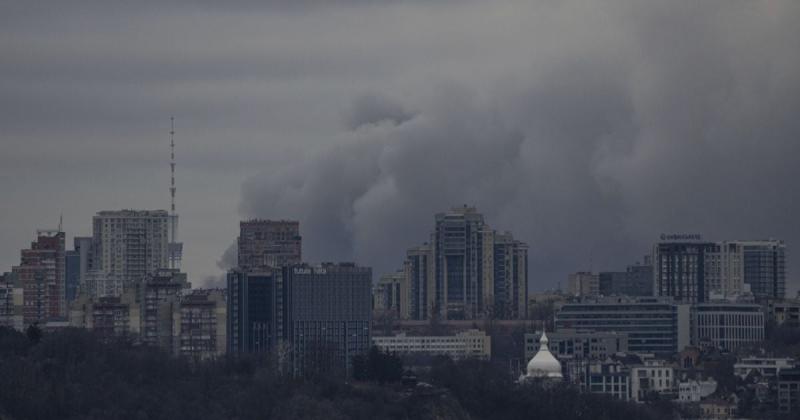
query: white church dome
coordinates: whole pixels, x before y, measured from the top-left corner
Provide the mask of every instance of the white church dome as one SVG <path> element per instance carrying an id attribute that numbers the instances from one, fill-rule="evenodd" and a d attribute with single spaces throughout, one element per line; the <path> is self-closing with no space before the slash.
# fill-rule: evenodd
<path id="1" fill-rule="evenodd" d="M 543 331 L 540 341 L 540 348 L 536 355 L 530 360 L 527 366 L 527 372 L 526 377 L 531 378 L 555 378 L 559 379 L 563 378 L 561 366 L 560 362 L 550 353 L 548 346 L 548 340 L 545 333 Z"/>

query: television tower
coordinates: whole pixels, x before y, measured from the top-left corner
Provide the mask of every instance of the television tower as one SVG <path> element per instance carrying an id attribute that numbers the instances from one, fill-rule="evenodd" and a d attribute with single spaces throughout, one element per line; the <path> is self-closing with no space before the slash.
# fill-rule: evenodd
<path id="1" fill-rule="evenodd" d="M 178 216 L 176 212 L 175 199 L 176 192 L 175 179 L 175 147 L 174 136 L 175 132 L 174 127 L 174 115 L 169 118 L 171 123 L 170 132 L 170 146 L 171 154 L 170 158 L 171 178 L 170 188 L 171 202 L 171 211 L 169 217 L 170 236 L 168 245 L 169 261 L 169 268 L 174 269 L 180 269 L 182 257 L 182 243 L 178 242 L 177 234 L 178 226 Z"/>

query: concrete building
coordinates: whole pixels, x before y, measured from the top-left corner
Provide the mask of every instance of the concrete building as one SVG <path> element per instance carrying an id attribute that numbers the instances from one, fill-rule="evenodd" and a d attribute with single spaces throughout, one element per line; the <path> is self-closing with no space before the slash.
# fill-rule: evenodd
<path id="1" fill-rule="evenodd" d="M 578 297 L 595 297 L 600 295 L 600 290 L 599 275 L 589 272 L 577 272 L 568 275 L 568 293 L 573 296 Z"/>
<path id="2" fill-rule="evenodd" d="M 722 350 L 733 351 L 742 347 L 759 344 L 764 340 L 765 332 L 765 316 L 761 306 L 756 304 L 736 303 L 703 303 L 695 305 L 692 309 L 692 343 L 696 345 L 706 344 Z"/>
<path id="3" fill-rule="evenodd" d="M 637 296 L 653 296 L 654 292 L 653 287 L 653 268 L 651 256 L 645 256 L 642 264 L 637 263 L 626 268 L 626 277 L 624 286 L 618 289 L 618 293 L 622 295 Z"/>
<path id="4" fill-rule="evenodd" d="M 405 271 L 400 271 L 394 273 L 381 276 L 373 291 L 373 309 L 376 315 L 391 314 L 399 319 L 408 319 L 410 306 L 409 301 L 409 293 L 410 289 L 407 283 L 407 277 Z"/>
<path id="5" fill-rule="evenodd" d="M 781 413 L 800 413 L 800 369 L 788 369 L 780 372 L 778 376 L 778 408 Z"/>
<path id="6" fill-rule="evenodd" d="M 279 221 L 254 219 L 240 222 L 240 234 L 238 238 L 238 268 L 245 272 L 262 272 L 272 269 L 277 269 L 290 264 L 299 264 L 302 260 L 302 239 L 299 232 L 299 221 Z"/>
<path id="7" fill-rule="evenodd" d="M 38 238 L 31 245 L 30 249 L 21 250 L 21 260 L 19 265 L 12 267 L 12 272 L 23 287 L 23 322 L 25 326 L 36 324 L 44 325 L 47 321 L 64 320 L 67 313 L 65 279 L 65 233 L 60 231 L 41 230 L 36 233 Z"/>
<path id="8" fill-rule="evenodd" d="M 126 337 L 139 341 L 141 322 L 141 310 L 136 290 L 129 290 L 118 296 L 93 297 L 80 293 L 70 305 L 69 323 L 71 327 L 84 328 L 97 332 L 101 337 L 108 338 Z"/>
<path id="9" fill-rule="evenodd" d="M 573 329 L 561 329 L 560 331 L 548 333 L 549 343 L 549 349 L 559 360 L 580 359 L 605 360 L 609 356 L 620 352 L 625 353 L 629 351 L 627 334 L 616 332 L 579 332 Z M 529 360 L 539 349 L 539 338 L 541 333 L 525 333 L 525 359 Z"/>
<path id="10" fill-rule="evenodd" d="M 671 399 L 675 396 L 677 389 L 674 367 L 661 360 L 654 360 L 645 360 L 641 366 L 633 366 L 630 371 L 631 377 L 631 396 L 633 400 L 639 402 L 651 400 L 657 398 L 662 398 Z"/>
<path id="11" fill-rule="evenodd" d="M 173 352 L 175 348 L 175 338 L 178 334 L 173 315 L 179 310 L 181 298 L 184 292 L 191 287 L 185 274 L 176 269 L 160 269 L 148 275 L 137 285 L 139 294 L 138 299 L 140 304 L 141 318 L 140 337 L 143 344 L 160 347 L 167 351 Z"/>
<path id="12" fill-rule="evenodd" d="M 738 407 L 736 403 L 730 401 L 717 399 L 710 399 L 700 403 L 700 406 L 703 418 L 712 419 L 727 419 L 736 418 L 738 413 Z"/>
<path id="13" fill-rule="evenodd" d="M 777 378 L 781 371 L 795 368 L 797 364 L 797 360 L 789 358 L 753 357 L 746 357 L 739 360 L 734 365 L 734 374 L 743 379 L 752 373 L 756 373 L 764 378 Z"/>
<path id="14" fill-rule="evenodd" d="M 788 300 L 784 301 L 772 301 L 768 303 L 768 318 L 773 321 L 778 325 L 785 325 L 800 326 L 800 300 Z"/>
<path id="15" fill-rule="evenodd" d="M 93 238 L 92 242 L 93 262 L 87 269 L 94 269 L 114 278 L 121 278 L 124 289 L 132 288 L 136 284 L 159 269 L 168 268 L 169 260 L 169 214 L 163 210 L 148 211 L 144 210 L 122 210 L 118 211 L 100 211 L 93 217 Z"/>
<path id="16" fill-rule="evenodd" d="M 709 293 L 709 288 L 706 277 L 706 260 L 709 254 L 715 253 L 717 248 L 714 243 L 702 241 L 700 235 L 662 235 L 662 241 L 656 244 L 653 249 L 654 284 L 655 288 L 654 292 L 658 296 L 668 296 L 681 303 L 701 303 L 707 301 Z"/>
<path id="17" fill-rule="evenodd" d="M 629 401 L 631 398 L 631 378 L 629 368 L 622 362 L 610 358 L 605 360 L 590 361 L 586 363 L 582 378 L 579 378 L 581 388 L 585 391 L 596 394 L 604 394 L 616 399 L 623 401 Z"/>
<path id="18" fill-rule="evenodd" d="M 399 355 L 445 355 L 454 360 L 473 358 L 488 360 L 491 358 L 491 337 L 487 336 L 485 332 L 478 330 L 470 330 L 447 336 L 407 336 L 404 332 L 393 336 L 372 337 L 372 343 L 384 352 L 395 353 Z"/>
<path id="19" fill-rule="evenodd" d="M 79 294 L 87 296 L 95 299 L 105 297 L 118 297 L 122 295 L 125 290 L 123 279 L 117 275 L 98 270 L 89 270 L 84 274 L 79 287 Z M 134 290 L 132 287 L 128 290 Z"/>
<path id="20" fill-rule="evenodd" d="M 194 360 L 206 360 L 225 354 L 226 348 L 226 324 L 227 320 L 226 313 L 225 294 L 223 290 L 213 289 L 196 289 L 182 296 L 176 322 L 179 326 L 177 330 L 178 336 L 174 342 L 176 346 L 174 353 Z"/>
<path id="21" fill-rule="evenodd" d="M 351 263 L 327 263 L 317 266 L 303 264 L 283 267 L 288 310 L 287 334 L 292 348 L 292 371 L 298 375 L 327 373 L 333 375 L 348 376 L 352 370 L 352 357 L 359 354 L 366 354 L 370 348 L 371 302 L 372 268 L 357 266 Z"/>
<path id="22" fill-rule="evenodd" d="M 564 303 L 556 314 L 555 321 L 556 333 L 565 329 L 589 332 L 616 332 L 628 334 L 628 347 L 631 352 L 642 353 L 673 354 L 690 344 L 691 333 L 689 305 L 677 304 L 668 298 L 651 298 L 608 297 L 604 298 L 585 299 L 580 302 Z"/>
<path id="23" fill-rule="evenodd" d="M 3 273 L 0 277 L 0 326 L 4 327 L 13 328 L 20 331 L 24 330 L 23 315 L 24 300 L 23 293 L 23 288 L 16 275 L 12 273 Z"/>
<path id="24" fill-rule="evenodd" d="M 707 380 L 694 380 L 682 381 L 678 383 L 678 402 L 685 403 L 698 402 L 713 394 L 717 388 L 717 382 L 713 379 L 709 379 Z"/>

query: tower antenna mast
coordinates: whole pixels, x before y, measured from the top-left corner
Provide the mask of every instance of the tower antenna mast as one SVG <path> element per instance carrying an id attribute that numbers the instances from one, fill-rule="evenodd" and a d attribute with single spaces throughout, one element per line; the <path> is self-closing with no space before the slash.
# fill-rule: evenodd
<path id="1" fill-rule="evenodd" d="M 170 116 L 171 124 L 170 136 L 171 158 L 171 184 L 170 188 L 171 198 L 171 213 L 173 216 L 176 214 L 175 203 L 176 186 L 175 185 L 175 149 L 174 136 L 175 132 L 174 127 L 174 116 Z M 174 231 L 173 234 L 173 241 L 174 239 Z"/>
<path id="2" fill-rule="evenodd" d="M 178 242 L 177 234 L 178 226 L 178 216 L 176 212 L 175 197 L 176 193 L 175 178 L 175 147 L 174 136 L 175 132 L 174 125 L 174 116 L 170 116 L 170 146 L 171 154 L 170 158 L 171 180 L 170 185 L 171 205 L 169 219 L 169 239 L 168 250 L 169 268 L 174 269 L 180 269 L 182 254 L 182 243 Z"/>

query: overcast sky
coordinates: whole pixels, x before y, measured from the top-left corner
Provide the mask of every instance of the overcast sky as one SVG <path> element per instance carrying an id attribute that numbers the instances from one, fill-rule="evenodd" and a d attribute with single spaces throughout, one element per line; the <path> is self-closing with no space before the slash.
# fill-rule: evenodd
<path id="1" fill-rule="evenodd" d="M 795 0 L 615 1 L 253 1 L 231 2 L 193 1 L 0 1 L 0 270 L 8 272 L 39 227 L 55 227 L 62 212 L 68 237 L 91 234 L 91 218 L 95 211 L 120 208 L 166 209 L 169 205 L 169 116 L 176 116 L 178 207 L 186 268 L 195 287 L 216 283 L 242 218 L 300 219 L 306 260 L 350 260 L 375 267 L 376 276 L 400 267 L 406 249 L 427 240 L 435 213 L 462 204 L 476 205 L 493 228 L 510 231 L 530 245 L 530 277 L 533 291 L 553 287 L 571 271 L 622 269 L 648 252 L 660 233 L 701 233 L 708 239 L 783 238 L 789 246 L 789 278 L 798 276 L 800 149 L 800 2 Z"/>

